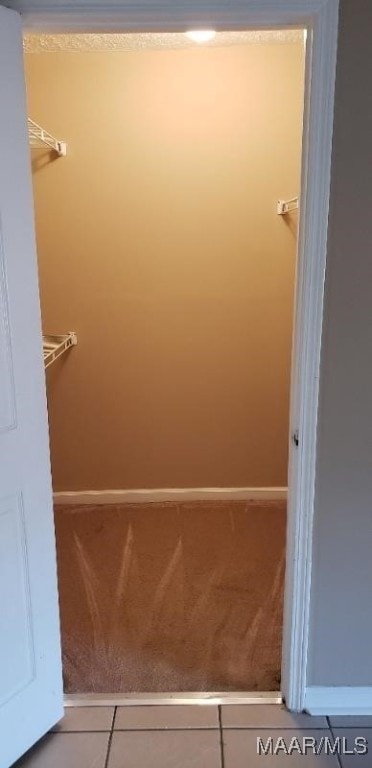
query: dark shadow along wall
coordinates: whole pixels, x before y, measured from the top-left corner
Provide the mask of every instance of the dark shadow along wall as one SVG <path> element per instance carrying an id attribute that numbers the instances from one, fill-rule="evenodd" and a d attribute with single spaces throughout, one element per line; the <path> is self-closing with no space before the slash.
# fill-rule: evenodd
<path id="1" fill-rule="evenodd" d="M 303 90 L 303 49 L 300 43 L 156 52 L 27 54 L 26 60 L 29 115 L 68 142 L 68 158 L 53 160 L 41 151 L 32 155 L 43 323 L 46 333 L 78 332 L 79 346 L 48 370 L 47 379 L 54 490 L 124 488 L 286 485 L 290 357 L 297 214 L 287 222 L 275 214 L 276 198 L 298 194 Z"/>

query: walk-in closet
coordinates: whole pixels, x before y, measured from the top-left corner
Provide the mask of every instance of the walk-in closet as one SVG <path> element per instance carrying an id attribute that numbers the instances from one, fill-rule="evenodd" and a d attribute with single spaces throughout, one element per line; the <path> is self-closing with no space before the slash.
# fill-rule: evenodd
<path id="1" fill-rule="evenodd" d="M 252 32 L 221 32 L 200 37 L 181 34 L 26 34 L 24 39 L 30 152 L 32 169 L 54 497 L 65 693 L 147 693 L 279 690 L 283 615 L 291 360 L 298 223 L 301 203 L 301 145 L 304 90 L 305 42 L 301 29 Z"/>

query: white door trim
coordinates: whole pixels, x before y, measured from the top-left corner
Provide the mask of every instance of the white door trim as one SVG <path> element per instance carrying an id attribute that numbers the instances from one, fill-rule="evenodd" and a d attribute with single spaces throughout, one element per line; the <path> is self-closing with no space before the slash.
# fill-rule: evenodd
<path id="1" fill-rule="evenodd" d="M 301 711 L 305 704 L 311 575 L 319 376 L 327 238 L 338 17 L 338 0 L 234 0 L 222 6 L 219 0 L 195 3 L 183 0 L 177 3 L 154 0 L 127 3 L 123 0 L 99 6 L 92 0 L 81 0 L 77 9 L 67 1 L 63 6 L 37 0 L 14 0 L 12 5 L 23 13 L 25 28 L 58 32 L 119 31 L 178 31 L 205 26 L 221 30 L 299 27 L 306 28 L 308 37 L 305 98 L 304 139 L 295 316 L 291 392 L 290 434 L 299 431 L 299 449 L 290 449 L 287 551 L 283 653 L 282 689 L 287 705 L 291 710 Z"/>

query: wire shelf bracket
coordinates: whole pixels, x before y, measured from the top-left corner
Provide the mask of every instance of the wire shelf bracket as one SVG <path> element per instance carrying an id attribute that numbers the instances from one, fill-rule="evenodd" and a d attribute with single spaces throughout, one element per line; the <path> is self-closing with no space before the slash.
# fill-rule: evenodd
<path id="1" fill-rule="evenodd" d="M 27 119 L 29 142 L 31 148 L 41 148 L 46 146 L 55 151 L 60 156 L 66 156 L 67 152 L 67 145 L 64 141 L 59 141 L 39 125 L 29 118 Z"/>
<path id="2" fill-rule="evenodd" d="M 50 366 L 50 365 L 70 348 L 77 345 L 77 336 L 75 332 L 69 332 L 68 334 L 62 335 L 43 335 L 43 353 L 45 370 Z"/>
<path id="3" fill-rule="evenodd" d="M 288 200 L 278 200 L 277 205 L 277 215 L 286 215 L 299 208 L 299 197 L 295 197 Z"/>

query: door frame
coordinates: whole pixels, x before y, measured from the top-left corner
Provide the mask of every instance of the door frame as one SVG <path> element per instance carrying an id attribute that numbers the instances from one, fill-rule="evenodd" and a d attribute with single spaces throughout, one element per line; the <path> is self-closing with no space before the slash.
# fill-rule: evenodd
<path id="1" fill-rule="evenodd" d="M 337 42 L 339 0 L 233 0 L 222 6 L 220 0 L 203 1 L 196 4 L 189 0 L 183 0 L 174 5 L 171 1 L 151 0 L 128 3 L 122 0 L 98 7 L 94 0 L 81 0 L 77 8 L 45 2 L 41 5 L 29 0 L 16 0 L 12 5 L 22 13 L 25 31 L 54 32 L 179 32 L 191 28 L 211 28 L 222 31 L 292 28 L 305 28 L 307 33 L 301 188 L 301 211 L 299 227 L 293 342 L 292 351 L 288 486 L 288 513 L 282 669 L 282 694 L 289 710 L 302 711 L 305 701 L 309 631 L 312 554 L 312 540 L 316 475 L 317 425 L 320 361 L 326 260 Z M 293 436 L 298 433 L 298 447 L 294 446 Z"/>

